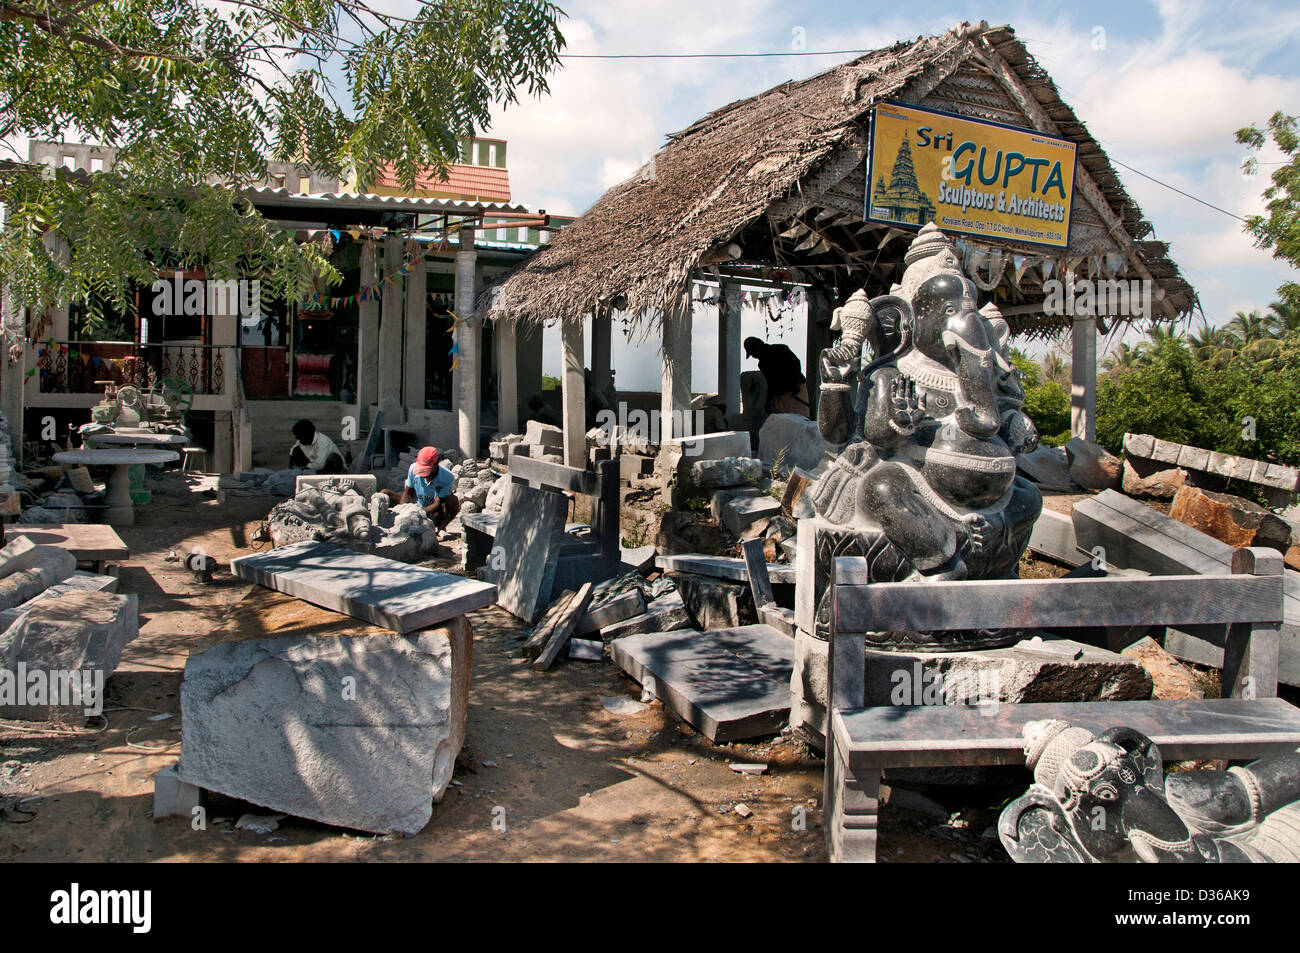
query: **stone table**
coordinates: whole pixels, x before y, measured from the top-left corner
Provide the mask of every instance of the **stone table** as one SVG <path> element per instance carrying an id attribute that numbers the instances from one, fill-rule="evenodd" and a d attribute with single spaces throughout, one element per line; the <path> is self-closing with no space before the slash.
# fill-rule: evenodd
<path id="1" fill-rule="evenodd" d="M 129 525 L 134 523 L 134 509 L 131 501 L 128 469 L 131 465 L 172 462 L 179 459 L 179 454 L 173 450 L 138 448 L 101 448 L 57 452 L 53 456 L 53 462 L 60 464 L 94 466 L 107 466 L 112 468 L 107 487 L 107 504 L 106 519 L 110 524 Z"/>
<path id="2" fill-rule="evenodd" d="M 110 526 L 99 524 L 42 524 L 24 525 L 18 524 L 6 528 L 7 535 L 11 538 L 22 536 L 28 538 L 33 544 L 54 546 L 68 551 L 80 562 L 89 562 L 95 564 L 95 572 L 102 572 L 105 561 L 122 560 L 129 558 L 128 547 Z"/>
<path id="3" fill-rule="evenodd" d="M 101 432 L 84 435 L 82 440 L 88 447 L 121 446 L 157 447 L 162 448 L 184 445 L 188 440 L 184 435 L 151 431 L 128 431 Z"/>

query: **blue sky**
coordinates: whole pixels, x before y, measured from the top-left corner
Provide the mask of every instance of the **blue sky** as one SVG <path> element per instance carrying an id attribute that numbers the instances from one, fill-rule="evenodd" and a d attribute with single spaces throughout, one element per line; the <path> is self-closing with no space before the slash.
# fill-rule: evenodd
<path id="1" fill-rule="evenodd" d="M 1237 127 L 1264 123 L 1275 109 L 1300 113 L 1300 7 L 1284 3 L 1108 2 L 1087 4 L 1015 3 L 883 3 L 680 0 L 562 0 L 569 53 L 638 53 L 783 52 L 801 37 L 806 50 L 872 49 L 969 20 L 1011 25 L 1057 83 L 1063 95 L 1112 157 L 1240 216 L 1261 210 L 1264 178 L 1246 179 L 1238 170 L 1246 151 L 1232 139 Z M 567 60 L 546 99 L 525 101 L 498 114 L 491 133 L 511 140 L 510 168 L 515 200 L 556 213 L 583 212 L 609 187 L 629 176 L 675 132 L 714 108 L 847 60 L 850 56 L 781 56 L 757 59 Z M 1295 271 L 1254 248 L 1237 221 L 1123 169 L 1116 170 L 1199 294 L 1211 323 L 1223 323 L 1239 310 L 1267 307 L 1281 281 L 1296 279 Z M 659 389 L 656 341 L 630 346 L 616 335 L 615 365 L 622 388 Z M 716 387 L 715 319 L 708 308 L 697 313 L 693 388 L 698 391 Z M 546 366 L 558 369 L 558 333 L 547 335 Z M 744 333 L 761 332 L 762 317 L 747 311 Z M 785 335 L 801 342 L 802 318 Z M 1270 149 L 1259 157 L 1266 163 L 1281 157 Z"/>

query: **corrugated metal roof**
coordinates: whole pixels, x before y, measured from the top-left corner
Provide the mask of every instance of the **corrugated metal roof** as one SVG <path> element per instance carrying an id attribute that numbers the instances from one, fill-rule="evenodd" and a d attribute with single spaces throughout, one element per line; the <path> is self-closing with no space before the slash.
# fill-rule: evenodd
<path id="1" fill-rule="evenodd" d="M 304 211 L 325 206 L 341 208 L 370 209 L 380 211 L 404 211 L 421 214 L 469 215 L 479 213 L 525 213 L 530 211 L 523 206 L 492 202 L 473 202 L 421 197 L 387 196 L 368 193 L 297 193 L 284 188 L 259 187 L 244 190 L 244 194 L 253 202 L 273 202 L 277 205 L 301 207 Z"/>

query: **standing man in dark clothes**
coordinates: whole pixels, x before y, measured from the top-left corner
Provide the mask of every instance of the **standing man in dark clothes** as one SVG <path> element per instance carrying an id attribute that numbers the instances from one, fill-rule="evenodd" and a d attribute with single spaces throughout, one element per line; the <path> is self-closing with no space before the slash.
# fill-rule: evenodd
<path id="1" fill-rule="evenodd" d="M 767 402 L 765 408 L 768 414 L 789 413 L 808 416 L 809 406 L 806 384 L 799 359 L 788 347 L 782 344 L 770 344 L 756 337 L 749 337 L 744 340 L 744 347 L 747 357 L 758 360 L 760 370 L 767 382 Z"/>

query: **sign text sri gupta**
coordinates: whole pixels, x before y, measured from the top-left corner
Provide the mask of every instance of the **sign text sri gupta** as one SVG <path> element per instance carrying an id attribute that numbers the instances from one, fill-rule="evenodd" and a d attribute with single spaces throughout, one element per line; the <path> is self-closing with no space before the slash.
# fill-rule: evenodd
<path id="1" fill-rule="evenodd" d="M 1068 246 L 1077 149 L 1076 143 L 1038 133 L 894 103 L 881 103 L 873 109 L 871 158 L 868 170 L 865 218 L 872 222 L 918 226 L 932 221 L 945 231 L 1061 248 Z"/>

